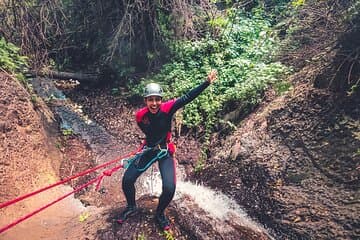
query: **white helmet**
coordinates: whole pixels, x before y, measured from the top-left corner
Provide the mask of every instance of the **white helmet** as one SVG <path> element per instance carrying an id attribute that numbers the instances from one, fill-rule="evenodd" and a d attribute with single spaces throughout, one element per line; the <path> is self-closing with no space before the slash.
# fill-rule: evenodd
<path id="1" fill-rule="evenodd" d="M 163 97 L 163 90 L 159 84 L 155 83 L 150 83 L 146 85 L 144 89 L 144 96 L 145 98 L 151 96 L 158 96 Z"/>

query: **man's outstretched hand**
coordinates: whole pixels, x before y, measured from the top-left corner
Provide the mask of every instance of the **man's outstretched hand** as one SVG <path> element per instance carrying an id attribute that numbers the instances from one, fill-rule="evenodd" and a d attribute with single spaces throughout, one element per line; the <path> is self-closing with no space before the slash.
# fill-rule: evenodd
<path id="1" fill-rule="evenodd" d="M 210 84 L 214 82 L 217 78 L 217 70 L 213 69 L 214 70 L 211 70 L 207 77 L 207 80 Z"/>

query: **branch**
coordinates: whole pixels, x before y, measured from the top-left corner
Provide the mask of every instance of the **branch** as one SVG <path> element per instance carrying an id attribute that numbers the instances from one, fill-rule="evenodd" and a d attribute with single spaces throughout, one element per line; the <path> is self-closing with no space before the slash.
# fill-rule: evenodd
<path id="1" fill-rule="evenodd" d="M 77 80 L 81 82 L 94 82 L 98 80 L 99 79 L 99 75 L 98 74 L 80 73 L 62 72 L 50 70 L 46 70 L 48 71 L 32 72 L 31 73 L 32 75 L 37 76 L 52 78 L 56 79 L 69 80 L 74 79 L 72 80 Z"/>

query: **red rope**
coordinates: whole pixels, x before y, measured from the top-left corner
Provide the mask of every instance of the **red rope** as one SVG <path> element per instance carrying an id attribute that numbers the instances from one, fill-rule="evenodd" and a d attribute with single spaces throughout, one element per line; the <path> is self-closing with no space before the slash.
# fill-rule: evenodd
<path id="1" fill-rule="evenodd" d="M 25 220 L 29 218 L 43 210 L 60 201 L 74 193 L 94 183 L 99 180 L 100 176 L 79 187 L 67 194 L 63 196 L 44 206 L 22 217 L 9 224 L 4 227 L 0 228 L 0 233 L 1 233 L 20 223 Z"/>
<path id="2" fill-rule="evenodd" d="M 84 188 L 96 182 L 97 182 L 96 189 L 97 191 L 100 186 L 102 179 L 106 176 L 110 176 L 115 172 L 121 168 L 125 166 L 122 164 L 110 169 L 109 169 L 103 172 L 102 175 L 98 176 L 98 177 L 93 179 L 87 183 L 84 184 L 72 191 L 42 207 L 20 218 L 9 224 L 4 227 L 0 228 L 0 234 L 5 231 L 38 213 L 43 210 L 62 200 L 67 197 L 74 193 L 79 191 Z"/>
<path id="3" fill-rule="evenodd" d="M 69 196 L 74 193 L 79 191 L 84 188 L 96 182 L 97 182 L 96 189 L 97 191 L 100 186 L 102 179 L 106 176 L 110 176 L 125 165 L 121 164 L 113 168 L 103 171 L 102 175 L 99 176 L 84 184 L 72 191 L 36 210 L 24 216 L 1 228 L 0 229 L 0 233 L 1 233 L 29 218 L 58 202 Z M 13 204 L 29 197 L 35 195 L 51 188 L 67 182 L 71 180 L 85 175 L 112 164 L 118 161 L 129 157 L 141 151 L 144 145 L 143 143 L 137 150 L 126 155 L 107 162 L 98 166 L 79 173 L 63 180 L 38 190 L 25 195 L 21 196 L 9 201 L 0 204 L 0 209 Z"/>
<path id="4" fill-rule="evenodd" d="M 48 186 L 35 191 L 16 198 L 6 202 L 0 204 L 0 209 L 1 209 L 8 206 L 18 202 L 22 200 L 35 195 L 42 192 L 54 187 L 65 183 L 71 180 L 85 175 L 95 171 L 99 169 L 110 165 L 116 162 L 125 158 L 127 158 L 135 154 L 141 150 L 143 146 L 141 144 L 140 148 L 133 152 L 129 154 L 122 157 L 119 157 L 115 159 L 95 167 L 79 173 L 56 183 L 52 184 Z"/>

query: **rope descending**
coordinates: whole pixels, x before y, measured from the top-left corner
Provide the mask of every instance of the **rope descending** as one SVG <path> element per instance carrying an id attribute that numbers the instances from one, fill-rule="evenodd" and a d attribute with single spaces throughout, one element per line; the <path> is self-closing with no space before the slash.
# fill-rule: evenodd
<path id="1" fill-rule="evenodd" d="M 99 189 L 102 181 L 105 176 L 111 176 L 115 172 L 122 168 L 127 169 L 131 164 L 135 164 L 136 169 L 139 171 L 144 171 L 154 163 L 155 161 L 164 157 L 169 153 L 167 148 L 163 150 L 160 146 L 154 147 L 148 147 L 142 144 L 139 149 L 123 157 L 120 157 L 110 161 L 67 178 L 63 180 L 50 185 L 35 191 L 16 198 L 6 202 L 0 204 L 0 209 L 12 205 L 25 199 L 52 188 L 65 183 L 71 180 L 88 174 L 93 172 L 97 170 L 108 166 L 120 160 L 122 163 L 110 169 L 103 171 L 102 174 L 93 179 L 70 192 L 49 203 L 44 206 L 37 209 L 5 226 L 0 228 L 0 234 L 27 219 L 58 202 L 64 199 L 72 194 L 77 192 L 87 187 L 88 186 L 97 182 L 96 187 L 96 192 Z M 155 149 L 159 149 L 159 152 L 142 168 L 137 168 L 138 162 L 144 154 Z"/>

